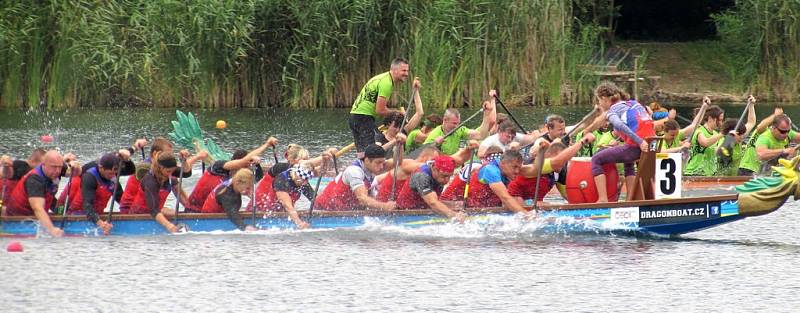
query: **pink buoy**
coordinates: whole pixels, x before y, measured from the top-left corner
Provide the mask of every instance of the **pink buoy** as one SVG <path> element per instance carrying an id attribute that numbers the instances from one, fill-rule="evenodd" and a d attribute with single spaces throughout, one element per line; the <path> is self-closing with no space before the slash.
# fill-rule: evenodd
<path id="1" fill-rule="evenodd" d="M 53 137 L 51 135 L 47 134 L 40 136 L 40 140 L 45 143 L 51 143 L 53 141 Z"/>
<path id="2" fill-rule="evenodd" d="M 23 252 L 23 247 L 21 243 L 17 241 L 13 241 L 9 243 L 7 247 L 7 252 Z"/>

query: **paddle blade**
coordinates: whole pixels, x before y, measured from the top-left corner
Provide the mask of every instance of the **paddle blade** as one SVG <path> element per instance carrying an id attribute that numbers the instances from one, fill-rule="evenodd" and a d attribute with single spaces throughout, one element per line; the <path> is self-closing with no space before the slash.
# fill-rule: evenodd
<path id="1" fill-rule="evenodd" d="M 720 164 L 725 167 L 729 165 L 732 161 L 733 154 L 733 150 L 736 143 L 733 135 L 727 134 L 722 144 L 717 151 L 717 154 Z"/>

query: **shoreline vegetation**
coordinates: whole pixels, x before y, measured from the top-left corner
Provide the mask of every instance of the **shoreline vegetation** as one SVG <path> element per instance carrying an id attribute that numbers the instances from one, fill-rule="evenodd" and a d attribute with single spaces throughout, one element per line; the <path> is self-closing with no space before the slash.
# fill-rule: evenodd
<path id="1" fill-rule="evenodd" d="M 398 56 L 409 58 L 412 76 L 419 76 L 423 83 L 423 101 L 432 108 L 477 106 L 488 89 L 497 88 L 508 104 L 525 105 L 585 104 L 591 102 L 591 88 L 600 79 L 584 66 L 607 48 L 611 19 L 616 13 L 607 1 L 574 0 L 440 1 L 316 0 L 208 0 L 186 1 L 163 0 L 4 1 L 0 9 L 0 106 L 41 109 L 93 106 L 190 107 L 207 108 L 268 107 L 313 108 L 349 107 L 365 80 L 388 69 L 390 60 Z M 730 84 L 732 94 L 752 92 L 771 101 L 796 101 L 800 86 L 800 3 L 775 0 L 736 1 L 735 8 L 714 16 L 720 39 L 713 41 L 714 65 Z M 410 93 L 409 86 L 400 86 L 395 104 Z"/>

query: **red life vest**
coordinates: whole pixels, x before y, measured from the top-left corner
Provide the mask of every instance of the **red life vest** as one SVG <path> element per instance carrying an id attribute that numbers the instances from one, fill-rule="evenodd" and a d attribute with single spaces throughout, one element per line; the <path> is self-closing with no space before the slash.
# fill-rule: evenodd
<path id="1" fill-rule="evenodd" d="M 525 177 L 519 174 L 508 186 L 508 191 L 511 196 L 520 197 L 525 200 L 536 198 L 536 201 L 542 201 L 547 193 L 548 193 L 555 184 L 555 180 L 552 174 L 539 176 L 539 191 L 538 195 L 534 195 L 536 188 L 537 179 L 534 177 Z"/>
<path id="2" fill-rule="evenodd" d="M 65 205 L 67 194 L 70 198 L 71 203 L 76 193 L 79 194 L 80 192 L 81 175 L 76 177 L 69 177 L 67 185 L 69 188 L 69 190 L 66 189 L 66 187 L 58 197 L 57 202 L 57 207 L 62 207 Z"/>
<path id="3" fill-rule="evenodd" d="M 399 209 L 425 209 L 430 207 L 427 204 L 422 198 L 422 196 L 415 191 L 411 189 L 410 184 L 410 178 L 405 180 L 401 188 L 396 202 Z M 417 173 L 424 173 L 424 174 L 432 177 L 432 173 L 429 166 L 426 164 L 421 166 Z M 441 186 L 437 186 L 434 190 L 438 198 L 442 194 L 442 190 Z"/>
<path id="4" fill-rule="evenodd" d="M 120 204 L 119 206 L 121 214 L 125 214 L 129 213 L 130 208 L 133 204 L 136 197 L 141 191 L 141 183 L 134 174 L 129 177 L 120 200 Z"/>
<path id="5" fill-rule="evenodd" d="M 4 188 L 4 193 L 1 195 L 3 196 L 2 201 L 7 204 L 9 200 L 11 195 L 15 188 L 19 180 L 1 179 L 0 182 L 0 188 Z"/>
<path id="6" fill-rule="evenodd" d="M 55 199 L 55 195 L 58 189 L 58 184 L 54 182 L 44 175 L 41 164 L 30 171 L 19 180 L 12 193 L 7 204 L 7 215 L 12 216 L 29 216 L 34 215 L 33 210 L 29 203 L 27 191 L 25 188 L 25 183 L 30 176 L 35 175 L 44 177 L 47 182 L 44 198 L 45 198 L 45 203 L 44 207 L 45 211 L 49 211 Z"/>
<path id="7" fill-rule="evenodd" d="M 259 210 L 278 211 L 284 211 L 285 209 L 282 205 L 278 200 L 275 192 L 271 183 L 268 188 L 264 188 L 264 192 L 256 195 L 257 200 L 256 203 Z M 292 190 L 289 194 L 293 204 L 301 197 L 300 188 L 297 188 Z M 282 179 L 286 179 L 293 183 L 289 177 L 289 172 L 288 170 L 278 174 Z M 270 180 L 274 182 L 274 179 L 270 179 Z"/>
<path id="8" fill-rule="evenodd" d="M 189 205 L 188 209 L 191 211 L 200 211 L 211 191 L 221 183 L 222 183 L 225 177 L 213 174 L 212 174 L 210 169 L 206 170 L 198 181 L 188 199 Z"/>
<path id="9" fill-rule="evenodd" d="M 267 199 L 271 193 L 274 200 L 274 193 L 272 193 L 272 186 L 273 178 L 270 174 L 265 174 L 263 178 L 259 182 L 256 187 L 255 194 L 256 192 L 256 206 L 257 210 L 264 211 L 272 209 L 272 200 Z M 252 212 L 251 205 L 247 205 L 247 210 Z"/>
<path id="10" fill-rule="evenodd" d="M 68 213 L 78 213 L 83 212 L 83 204 L 81 182 L 82 179 L 95 179 L 97 182 L 97 186 L 95 190 L 94 209 L 97 214 L 102 214 L 113 194 L 115 181 L 113 180 L 107 181 L 103 178 L 101 176 L 96 167 L 90 169 L 80 177 L 75 177 L 76 181 L 73 180 L 70 195 L 70 203 Z M 77 188 L 73 187 L 77 184 Z"/>
<path id="11" fill-rule="evenodd" d="M 463 200 L 464 194 L 464 189 L 465 189 L 467 180 L 469 180 L 471 172 L 470 174 L 465 173 L 470 169 L 468 164 L 461 167 L 462 168 L 458 175 L 453 178 L 451 182 L 447 185 L 445 189 L 442 193 L 440 197 L 441 200 L 452 201 L 456 201 Z M 479 170 L 482 164 L 478 163 L 473 163 L 471 170 L 475 171 Z"/>
<path id="12" fill-rule="evenodd" d="M 316 197 L 315 203 L 315 207 L 325 210 L 344 210 L 359 209 L 364 208 L 358 202 L 349 185 L 343 182 L 342 177 L 343 173 L 340 173 L 334 180 L 334 181 L 327 185 L 321 194 Z M 363 168 L 363 163 L 357 160 L 350 167 L 356 166 L 359 170 L 366 172 Z M 367 190 L 370 188 L 370 179 L 365 175 L 364 185 Z"/>
<path id="13" fill-rule="evenodd" d="M 224 213 L 224 207 L 220 206 L 216 199 L 219 192 L 224 188 L 230 186 L 232 180 L 225 180 L 225 181 L 217 185 L 210 193 L 206 199 L 200 211 L 202 213 Z"/>
<path id="14" fill-rule="evenodd" d="M 649 137 L 655 136 L 655 132 L 652 118 L 645 108 L 641 104 L 634 100 L 630 100 L 623 103 L 628 106 L 628 108 L 621 118 L 634 133 L 643 140 Z M 617 132 L 627 145 L 637 145 L 632 139 L 627 137 L 623 132 Z"/>
<path id="15" fill-rule="evenodd" d="M 473 173 L 470 178 L 467 203 L 468 207 L 497 207 L 502 205 L 502 202 L 497 195 L 493 192 L 488 184 L 481 183 L 479 177 L 481 170 L 486 170 L 492 166 L 499 167 L 497 159 L 484 166 L 480 170 Z"/>
<path id="16" fill-rule="evenodd" d="M 146 191 L 142 188 L 140 183 L 140 191 L 136 195 L 132 204 L 127 213 L 130 214 L 150 214 L 150 211 L 147 205 L 145 198 Z M 166 186 L 161 186 L 159 189 L 159 202 L 158 206 L 159 210 L 163 207 L 165 203 L 167 198 L 172 191 L 173 186 L 172 181 L 171 175 L 168 179 L 168 182 Z M 148 173 L 147 175 L 152 175 L 152 173 Z"/>
<path id="17" fill-rule="evenodd" d="M 407 179 L 405 180 L 397 180 L 395 187 L 395 192 L 392 196 L 393 173 L 389 172 L 379 184 L 376 199 L 382 202 L 387 202 L 393 199 L 398 199 L 399 190 L 402 185 L 406 183 Z"/>

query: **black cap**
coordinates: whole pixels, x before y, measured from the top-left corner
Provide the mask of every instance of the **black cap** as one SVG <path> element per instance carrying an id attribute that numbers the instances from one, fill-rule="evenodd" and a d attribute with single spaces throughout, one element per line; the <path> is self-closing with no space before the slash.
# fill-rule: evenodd
<path id="1" fill-rule="evenodd" d="M 370 144 L 372 145 L 367 146 L 364 152 L 364 157 L 367 158 L 381 158 L 385 157 L 386 153 L 385 149 L 384 149 L 380 146 L 374 144 Z"/>
<path id="2" fill-rule="evenodd" d="M 117 155 L 116 153 L 107 153 L 102 156 L 98 162 L 99 166 L 105 169 L 113 169 L 113 168 L 118 166 L 120 159 Z"/>

